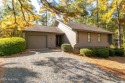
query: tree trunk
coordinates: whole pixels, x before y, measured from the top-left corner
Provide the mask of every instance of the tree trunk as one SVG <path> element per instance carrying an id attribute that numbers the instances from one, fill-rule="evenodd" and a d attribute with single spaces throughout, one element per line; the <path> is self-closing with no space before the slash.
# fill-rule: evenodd
<path id="1" fill-rule="evenodd" d="M 47 25 L 48 21 L 47 23 L 48 20 L 47 13 L 48 15 L 47 11 L 46 9 L 46 27 Z"/>
<path id="2" fill-rule="evenodd" d="M 107 28 L 107 22 L 105 28 L 106 26 L 106 31 L 108 27 Z"/>
<path id="3" fill-rule="evenodd" d="M 124 34 L 125 30 L 123 26 L 123 43 L 125 43 L 125 32 Z"/>
<path id="4" fill-rule="evenodd" d="M 118 5 L 118 1 L 116 4 L 117 8 L 117 17 L 118 29 L 118 48 L 121 48 L 121 40 L 120 27 L 119 16 L 120 14 Z"/>
<path id="5" fill-rule="evenodd" d="M 98 0 L 97 1 L 97 27 L 99 27 L 99 22 L 98 24 L 99 20 L 99 11 L 98 7 L 99 3 L 98 5 Z"/>

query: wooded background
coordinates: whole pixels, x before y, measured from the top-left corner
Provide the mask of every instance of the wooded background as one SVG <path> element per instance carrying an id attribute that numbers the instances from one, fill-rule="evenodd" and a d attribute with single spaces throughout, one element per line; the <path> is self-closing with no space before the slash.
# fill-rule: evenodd
<path id="1" fill-rule="evenodd" d="M 36 12 L 36 10 L 32 3 L 31 4 L 31 0 L 3 0 L 1 1 L 0 14 L 0 33 L 1 33 L 3 37 L 10 37 L 17 36 L 21 36 L 22 30 L 27 27 L 31 26 L 35 24 L 40 24 L 48 26 L 53 26 L 54 22 L 55 19 L 59 18 L 66 23 L 70 22 L 68 21 L 78 22 L 89 25 L 95 26 L 95 25 L 99 27 L 113 32 L 113 38 L 116 42 L 115 41 L 116 45 L 120 48 L 121 47 L 121 43 L 125 41 L 125 0 L 60 0 L 58 1 L 59 3 L 56 2 L 56 0 L 36 0 L 36 2 L 38 2 L 40 7 L 41 7 L 39 12 Z"/>

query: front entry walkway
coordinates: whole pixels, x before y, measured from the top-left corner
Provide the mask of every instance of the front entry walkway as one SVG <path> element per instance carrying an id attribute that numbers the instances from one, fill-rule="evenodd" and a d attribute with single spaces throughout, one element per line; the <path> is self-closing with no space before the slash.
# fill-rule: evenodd
<path id="1" fill-rule="evenodd" d="M 29 53 L 23 54 L 17 56 L 13 56 L 4 58 L 1 58 L 5 61 L 3 66 L 4 70 L 4 76 L 0 79 L 4 82 L 2 83 L 124 83 L 125 81 L 117 76 L 92 64 L 89 63 L 81 60 L 76 57 L 66 53 L 61 52 L 58 50 L 47 50 L 45 51 L 33 51 Z"/>

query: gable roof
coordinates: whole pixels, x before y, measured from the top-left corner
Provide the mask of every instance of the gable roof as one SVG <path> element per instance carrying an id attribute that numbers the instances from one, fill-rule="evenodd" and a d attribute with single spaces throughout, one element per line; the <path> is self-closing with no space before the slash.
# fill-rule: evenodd
<path id="1" fill-rule="evenodd" d="M 22 31 L 27 31 L 40 32 L 47 32 L 60 34 L 64 34 L 65 33 L 56 27 L 52 27 L 39 25 L 35 25 L 31 27 L 28 27 Z"/>
<path id="2" fill-rule="evenodd" d="M 112 32 L 105 30 L 101 28 L 95 27 L 97 26 L 92 26 L 84 24 L 72 22 L 68 24 L 61 22 L 63 21 L 58 20 L 57 21 L 62 23 L 66 25 L 72 29 L 72 30 L 79 31 L 83 31 L 94 32 L 103 33 L 112 34 Z"/>

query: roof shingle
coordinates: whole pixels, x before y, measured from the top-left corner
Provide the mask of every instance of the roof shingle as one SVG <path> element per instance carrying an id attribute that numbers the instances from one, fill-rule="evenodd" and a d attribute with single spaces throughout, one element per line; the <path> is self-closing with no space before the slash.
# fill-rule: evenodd
<path id="1" fill-rule="evenodd" d="M 66 24 L 61 21 L 57 19 L 56 21 L 60 22 L 68 26 L 73 30 L 78 31 L 84 31 L 93 32 L 104 33 L 111 34 L 113 33 L 107 30 L 105 30 L 101 28 L 94 26 L 87 25 L 85 24 L 77 23 L 73 22 Z"/>
<path id="2" fill-rule="evenodd" d="M 29 27 L 23 30 L 24 31 L 29 31 L 42 32 L 47 32 L 60 34 L 64 34 L 65 33 L 56 27 L 52 27 L 39 25 L 35 25 L 31 27 Z"/>
<path id="3" fill-rule="evenodd" d="M 67 24 L 67 26 L 68 26 L 74 30 L 79 31 L 86 31 L 93 32 L 106 33 L 112 34 L 112 32 L 105 30 L 101 28 L 99 28 L 95 26 L 91 26 L 83 24 L 77 23 L 72 23 L 74 22 Z"/>

